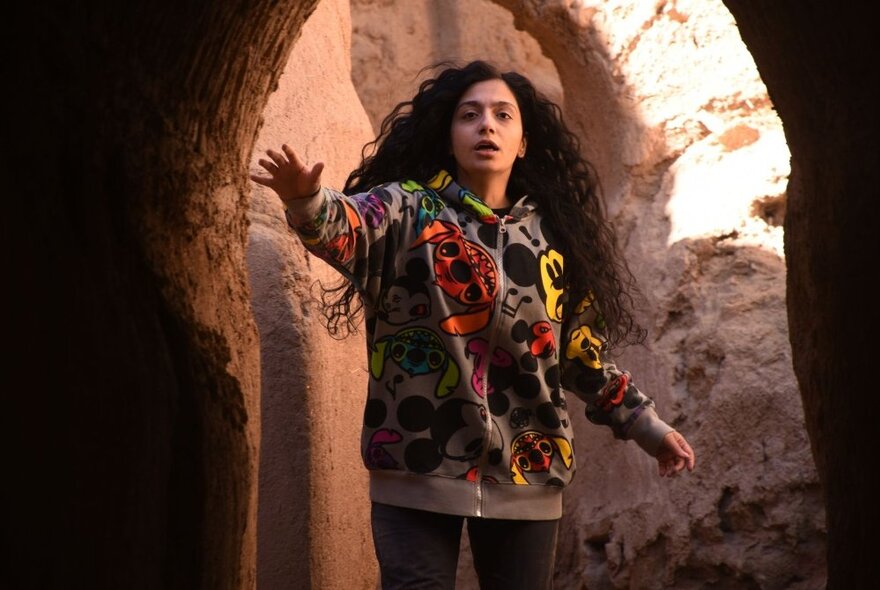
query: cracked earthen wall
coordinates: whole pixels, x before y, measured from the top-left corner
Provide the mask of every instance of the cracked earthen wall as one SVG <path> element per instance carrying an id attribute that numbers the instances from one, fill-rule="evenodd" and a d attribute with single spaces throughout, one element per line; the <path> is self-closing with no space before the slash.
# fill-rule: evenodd
<path id="1" fill-rule="evenodd" d="M 287 226 L 280 201 L 272 190 L 255 185 L 251 203 L 248 258 L 255 316 L 261 336 L 262 408 L 263 421 L 259 487 L 257 579 L 260 588 L 374 588 L 376 572 L 369 529 L 367 478 L 359 457 L 360 423 L 367 384 L 363 336 L 337 341 L 330 337 L 320 321 L 315 299 L 319 282 L 329 285 L 339 282 L 335 273 L 322 261 L 307 254 Z M 307 21 L 263 114 L 265 121 L 256 142 L 255 151 L 264 158 L 266 149 L 278 150 L 286 142 L 307 162 L 324 161 L 323 183 L 341 187 L 349 170 L 357 165 L 361 146 L 372 138 L 370 123 L 350 82 L 350 52 L 351 24 L 347 0 L 323 0 Z"/>
<path id="2" fill-rule="evenodd" d="M 804 425 L 787 336 L 782 228 L 789 155 L 779 120 L 729 12 L 720 2 L 643 2 L 561 3 L 355 0 L 351 9 L 351 79 L 374 131 L 394 105 L 412 95 L 427 66 L 445 60 L 488 59 L 532 77 L 540 89 L 563 106 L 567 121 L 582 137 L 586 156 L 597 165 L 608 207 L 644 293 L 639 317 L 650 333 L 646 346 L 625 350 L 620 361 L 656 400 L 662 416 L 686 433 L 701 458 L 697 473 L 676 481 L 658 480 L 651 458 L 582 419 L 577 427 L 579 469 L 575 484 L 567 492 L 556 579 L 558 586 L 657 588 L 731 582 L 777 587 L 795 578 L 812 587 L 823 580 L 824 528 L 821 498 Z M 297 80 L 323 81 L 295 51 L 266 114 L 267 124 L 257 145 L 279 138 L 276 129 L 295 129 L 295 140 L 312 159 L 331 151 L 350 150 L 348 159 L 333 159 L 329 168 L 338 187 L 371 132 L 337 127 L 337 113 L 361 110 L 343 75 L 332 80 L 336 87 L 310 107 L 300 99 L 278 112 L 281 96 L 299 96 Z M 349 437 L 345 470 L 336 476 L 361 487 L 361 495 L 346 506 L 362 538 L 367 505 L 354 451 L 359 415 L 356 410 L 339 416 L 334 430 Z M 335 367 L 345 360 L 362 366 L 360 337 L 349 338 L 347 346 L 318 345 L 322 337 L 313 318 L 297 316 L 295 324 L 308 332 L 309 348 L 298 347 L 305 368 L 319 351 Z M 296 51 L 324 43 L 323 55 L 346 55 L 346 37 L 335 31 L 346 23 L 336 15 L 328 20 L 324 3 L 306 26 Z M 304 369 L 311 416 L 320 416 L 338 393 L 310 369 Z M 303 290 L 321 264 L 295 248 L 293 291 Z M 341 515 L 313 503 L 312 511 L 325 514 L 327 527 L 312 528 L 311 538 L 330 541 Z M 458 581 L 462 588 L 475 587 L 465 535 Z M 309 433 L 315 465 L 326 451 L 329 434 Z M 363 561 L 353 579 L 374 567 L 371 554 L 359 552 L 348 559 Z M 355 379 L 344 386 L 355 406 L 366 383 Z M 344 72 L 348 64 L 324 59 L 319 70 Z M 275 519 L 265 524 L 260 543 L 277 548 L 266 527 L 279 527 Z M 274 419 L 266 397 L 274 391 L 264 385 L 264 425 Z M 264 354 L 264 377 L 280 364 Z M 276 450 L 264 432 L 264 458 Z M 277 210 L 267 217 L 279 232 Z M 275 492 L 262 494 L 265 503 L 275 503 Z M 573 416 L 584 413 L 575 398 Z M 321 102 L 331 95 L 337 107 Z"/>

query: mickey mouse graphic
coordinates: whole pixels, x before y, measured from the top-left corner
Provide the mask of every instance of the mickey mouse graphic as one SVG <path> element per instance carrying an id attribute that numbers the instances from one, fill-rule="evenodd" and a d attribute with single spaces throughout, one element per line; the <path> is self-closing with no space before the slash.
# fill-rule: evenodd
<path id="1" fill-rule="evenodd" d="M 377 311 L 377 315 L 381 320 L 393 325 L 401 325 L 430 316 L 431 308 L 430 296 L 426 284 L 429 274 L 429 269 L 427 263 L 420 259 L 414 258 L 407 262 L 404 275 L 395 278 L 386 290 L 382 293 Z"/>

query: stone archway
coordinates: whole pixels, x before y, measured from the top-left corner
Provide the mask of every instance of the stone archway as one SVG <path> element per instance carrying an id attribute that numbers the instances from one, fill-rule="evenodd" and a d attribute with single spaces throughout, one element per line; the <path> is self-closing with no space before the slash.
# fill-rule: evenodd
<path id="1" fill-rule="evenodd" d="M 12 346 L 3 389 L 10 394 L 5 493 L 8 584 L 15 587 L 168 588 L 252 588 L 255 582 L 256 518 L 255 484 L 259 434 L 259 356 L 257 332 L 251 315 L 245 257 L 249 185 L 245 172 L 264 104 L 315 0 L 279 6 L 271 2 L 210 4 L 182 2 L 163 9 L 139 2 L 88 9 L 70 4 L 21 5 L 8 14 L 27 46 L 4 47 L 16 93 L 5 141 L 16 150 L 9 162 L 14 198 L 3 217 L 3 248 L 12 271 L 8 338 Z"/>
<path id="2" fill-rule="evenodd" d="M 871 414 L 861 403 L 862 393 L 870 390 L 865 369 L 871 366 L 870 338 L 878 328 L 878 312 L 869 289 L 851 288 L 854 279 L 871 267 L 865 256 L 876 242 L 872 235 L 878 225 L 876 198 L 879 170 L 876 144 L 867 139 L 877 130 L 877 89 L 864 87 L 859 80 L 869 66 L 874 44 L 865 5 L 831 12 L 817 5 L 725 0 L 760 70 L 784 124 L 792 161 L 786 218 L 787 303 L 794 366 L 804 404 L 806 423 L 825 499 L 828 530 L 828 588 L 850 588 L 866 586 L 879 575 L 877 561 L 870 553 L 871 525 L 878 520 L 877 486 L 866 467 L 872 461 L 862 454 L 870 446 Z M 824 43 L 814 43 L 818 31 L 825 31 Z"/>

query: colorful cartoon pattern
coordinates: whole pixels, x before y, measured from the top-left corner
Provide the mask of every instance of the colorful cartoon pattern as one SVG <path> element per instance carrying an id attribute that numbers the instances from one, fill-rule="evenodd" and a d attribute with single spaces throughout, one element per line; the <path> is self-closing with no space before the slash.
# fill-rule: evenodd
<path id="1" fill-rule="evenodd" d="M 503 222 L 475 195 L 460 186 L 443 170 L 427 182 L 408 181 L 378 186 L 367 194 L 347 196 L 325 189 L 326 204 L 314 221 L 298 230 L 308 248 L 341 270 L 360 289 L 365 304 L 370 384 L 362 441 L 364 463 L 369 469 L 441 476 L 438 480 L 466 482 L 475 486 L 566 486 L 575 471 L 574 449 L 564 390 L 573 392 L 585 402 L 587 419 L 611 427 L 616 436 L 625 438 L 643 411 L 652 412 L 653 402 L 635 387 L 630 376 L 603 358 L 602 319 L 591 294 L 566 318 L 565 264 L 553 233 L 528 196 L 517 202 Z"/>
<path id="2" fill-rule="evenodd" d="M 435 275 L 434 282 L 448 296 L 465 307 L 465 311 L 448 316 L 441 321 L 440 326 L 448 334 L 463 335 L 471 334 L 486 327 L 494 309 L 498 286 L 498 272 L 495 261 L 483 247 L 476 243 L 465 239 L 459 227 L 446 221 L 434 220 L 424 230 L 410 248 L 415 249 L 427 243 L 434 244 L 433 257 Z"/>
<path id="3" fill-rule="evenodd" d="M 411 377 L 429 374 L 438 374 L 434 395 L 439 398 L 445 397 L 454 391 L 459 381 L 460 371 L 458 366 L 445 349 L 443 342 L 433 331 L 425 328 L 407 328 L 391 336 L 381 338 L 376 341 L 370 359 L 371 376 L 378 380 L 382 380 L 388 359 Z M 396 385 L 402 381 L 399 375 L 393 379 L 394 387 L 385 387 L 392 397 L 396 397 Z"/>
<path id="4" fill-rule="evenodd" d="M 552 436 L 536 431 L 528 431 L 521 434 L 512 442 L 511 451 L 510 472 L 513 483 L 527 486 L 530 482 L 527 476 L 529 475 L 550 473 L 552 464 L 555 458 L 557 463 L 561 463 L 566 469 L 570 469 L 573 463 L 573 450 L 569 440 L 563 437 Z M 552 483 L 548 480 L 548 485 L 562 485 L 562 481 L 558 479 L 558 483 Z"/>

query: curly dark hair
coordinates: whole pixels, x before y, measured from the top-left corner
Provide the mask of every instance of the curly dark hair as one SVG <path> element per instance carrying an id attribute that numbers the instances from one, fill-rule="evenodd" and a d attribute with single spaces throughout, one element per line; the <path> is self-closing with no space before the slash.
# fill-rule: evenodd
<path id="1" fill-rule="evenodd" d="M 399 103 L 383 121 L 377 138 L 363 147 L 361 165 L 349 175 L 344 188 L 346 195 L 363 192 L 388 181 L 412 179 L 425 182 L 443 168 L 455 177 L 456 165 L 450 151 L 450 132 L 454 110 L 461 96 L 474 83 L 496 79 L 503 80 L 516 97 L 528 146 L 525 157 L 516 159 L 508 184 L 508 194 L 514 199 L 527 193 L 537 202 L 541 214 L 548 219 L 560 241 L 559 247 L 565 259 L 564 278 L 572 306 L 591 293 L 604 318 L 604 334 L 609 347 L 645 341 L 645 332 L 635 320 L 632 310 L 636 288 L 634 277 L 619 252 L 612 226 L 607 219 L 594 167 L 580 155 L 579 139 L 565 126 L 560 108 L 537 91 L 529 80 L 516 72 L 501 72 L 488 62 L 477 60 L 460 67 L 447 61 L 428 67 L 443 70 L 436 77 L 423 81 L 412 100 Z M 323 312 L 331 335 L 352 329 L 363 305 L 353 285 L 344 282 L 334 287 L 323 289 Z"/>

